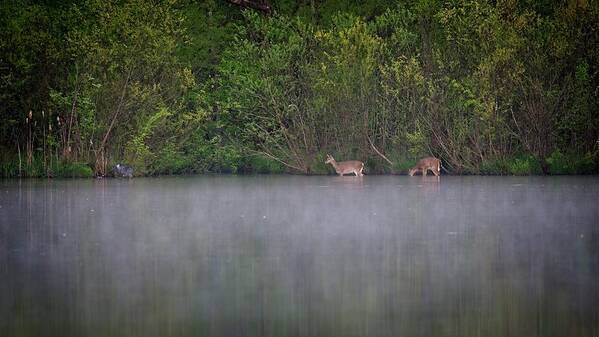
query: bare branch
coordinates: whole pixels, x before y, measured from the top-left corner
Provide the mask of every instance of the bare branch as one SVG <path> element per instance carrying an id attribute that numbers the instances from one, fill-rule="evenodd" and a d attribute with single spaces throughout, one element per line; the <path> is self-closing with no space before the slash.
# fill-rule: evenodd
<path id="1" fill-rule="evenodd" d="M 129 81 L 131 74 L 131 70 L 129 70 L 128 74 L 127 72 L 127 77 L 123 86 L 123 87 L 120 99 L 116 110 L 112 117 L 111 121 L 107 130 L 104 136 L 100 145 L 100 148 L 104 148 L 105 145 L 111 132 L 115 122 L 119 115 L 122 109 L 123 104 L 126 91 Z"/>
<path id="2" fill-rule="evenodd" d="M 391 165 L 393 165 L 393 163 L 383 154 L 377 149 L 372 141 L 368 135 L 367 134 L 367 138 L 371 146 L 375 152 Z"/>
<path id="3" fill-rule="evenodd" d="M 266 151 L 256 151 L 254 150 L 253 152 L 264 155 L 288 167 L 295 169 L 304 173 L 307 173 L 306 170 L 296 166 L 290 164 L 273 155 Z"/>

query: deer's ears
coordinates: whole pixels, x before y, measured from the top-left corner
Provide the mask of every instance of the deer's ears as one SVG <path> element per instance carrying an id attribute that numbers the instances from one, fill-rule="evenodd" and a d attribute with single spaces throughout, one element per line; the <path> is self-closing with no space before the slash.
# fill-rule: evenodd
<path id="1" fill-rule="evenodd" d="M 327 158 L 331 158 L 331 155 L 329 154 L 327 154 Z"/>

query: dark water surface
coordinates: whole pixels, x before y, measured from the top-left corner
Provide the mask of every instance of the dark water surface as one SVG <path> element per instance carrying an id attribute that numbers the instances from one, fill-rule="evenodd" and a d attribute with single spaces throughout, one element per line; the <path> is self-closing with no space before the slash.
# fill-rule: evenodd
<path id="1" fill-rule="evenodd" d="M 447 336 L 599 336 L 599 177 L 407 177 L 391 176 L 341 177 L 266 176 L 203 176 L 195 177 L 141 178 L 130 180 L 0 180 L 0 336 Z"/>

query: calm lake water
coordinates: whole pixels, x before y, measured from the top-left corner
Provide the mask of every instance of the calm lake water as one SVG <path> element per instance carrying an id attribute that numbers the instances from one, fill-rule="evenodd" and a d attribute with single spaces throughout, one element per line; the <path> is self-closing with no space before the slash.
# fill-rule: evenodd
<path id="1" fill-rule="evenodd" d="M 425 177 L 386 176 L 344 177 L 265 176 L 202 176 L 182 177 L 88 180 L 0 180 L 0 336 L 446 336 L 599 336 L 599 177 Z"/>

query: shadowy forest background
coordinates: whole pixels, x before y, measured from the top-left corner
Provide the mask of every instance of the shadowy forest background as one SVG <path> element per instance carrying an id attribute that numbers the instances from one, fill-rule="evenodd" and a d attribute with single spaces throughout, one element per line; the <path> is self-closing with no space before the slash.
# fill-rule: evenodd
<path id="1" fill-rule="evenodd" d="M 599 115 L 598 110 L 599 2 L 583 0 L 551 1 L 418 0 L 404 1 L 281 0 L 131 1 L 33 1 L 13 0 L 0 3 L 0 176 L 78 176 L 105 175 L 116 162 L 131 164 L 139 175 L 215 172 L 290 172 L 320 174 L 333 171 L 323 163 L 328 152 L 338 160 L 365 160 L 367 173 L 403 173 L 422 156 L 437 155 L 452 174 L 579 174 L 599 172 Z"/>

